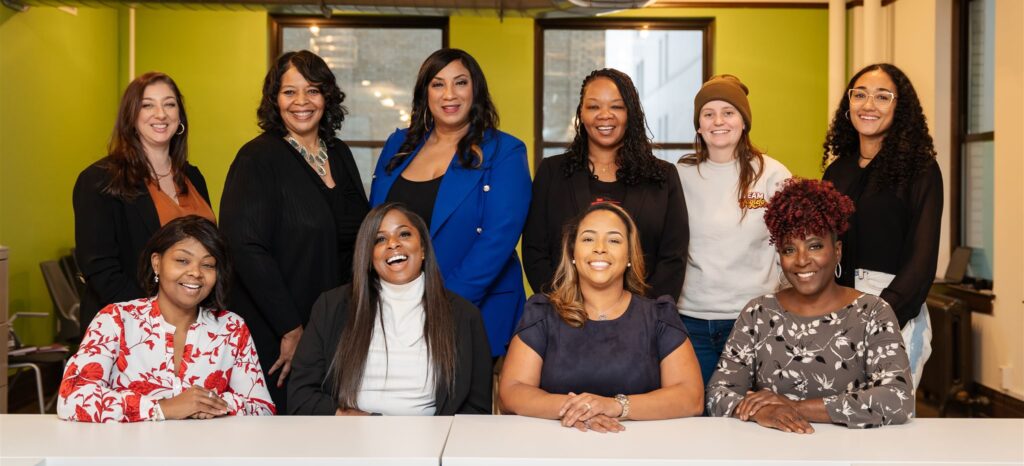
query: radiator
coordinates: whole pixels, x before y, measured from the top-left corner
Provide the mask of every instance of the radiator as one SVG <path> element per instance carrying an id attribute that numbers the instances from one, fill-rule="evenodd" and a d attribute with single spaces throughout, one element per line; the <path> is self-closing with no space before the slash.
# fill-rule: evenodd
<path id="1" fill-rule="evenodd" d="M 926 302 L 932 325 L 932 353 L 925 365 L 919 389 L 926 398 L 935 400 L 938 404 L 940 417 L 945 417 L 948 404 L 952 401 L 962 401 L 968 399 L 973 388 L 973 366 L 971 312 L 961 300 L 941 294 L 929 294 Z"/>

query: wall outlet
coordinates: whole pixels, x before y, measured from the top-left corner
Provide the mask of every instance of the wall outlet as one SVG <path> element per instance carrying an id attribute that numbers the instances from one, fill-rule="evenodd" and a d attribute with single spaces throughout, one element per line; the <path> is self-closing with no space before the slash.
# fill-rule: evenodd
<path id="1" fill-rule="evenodd" d="M 1012 377 L 1013 371 L 1013 367 L 1010 363 L 999 367 L 1000 375 L 1000 387 L 1003 391 L 1012 389 L 1013 384 Z"/>

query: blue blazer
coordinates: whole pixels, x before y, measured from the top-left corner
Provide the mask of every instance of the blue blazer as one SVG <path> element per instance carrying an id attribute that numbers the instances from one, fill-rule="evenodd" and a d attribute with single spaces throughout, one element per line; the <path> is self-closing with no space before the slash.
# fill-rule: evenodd
<path id="1" fill-rule="evenodd" d="M 463 168 L 454 154 L 438 190 L 430 223 L 430 234 L 446 287 L 476 305 L 482 314 L 493 356 L 503 355 L 525 305 L 525 294 L 521 264 L 516 249 L 528 212 L 532 191 L 525 144 L 515 137 L 497 130 L 490 130 L 485 133 L 481 146 L 484 160 L 479 168 Z M 393 184 L 418 153 L 426 139 L 420 142 L 411 156 L 389 174 L 385 168 L 405 139 L 408 129 L 394 131 L 388 139 L 381 153 L 374 172 L 369 204 L 374 207 L 384 203 Z"/>

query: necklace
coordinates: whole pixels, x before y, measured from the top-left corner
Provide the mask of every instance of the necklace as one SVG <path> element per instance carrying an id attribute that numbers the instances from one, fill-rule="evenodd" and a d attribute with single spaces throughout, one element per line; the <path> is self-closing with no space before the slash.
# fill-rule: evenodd
<path id="1" fill-rule="evenodd" d="M 620 294 L 618 298 L 613 303 L 603 310 L 596 311 L 598 315 L 596 320 L 603 321 L 608 320 L 608 315 L 611 310 L 618 306 L 626 292 L 623 290 Z"/>
<path id="2" fill-rule="evenodd" d="M 158 180 L 162 179 L 168 176 L 172 173 L 173 169 L 174 168 L 169 168 L 166 174 L 160 174 L 154 169 L 152 170 L 153 174 L 156 178 Z"/>
<path id="3" fill-rule="evenodd" d="M 325 165 L 328 161 L 326 147 L 323 141 L 318 138 L 318 149 L 315 154 L 308 150 L 293 137 L 287 135 L 286 139 L 294 149 L 295 148 L 306 161 L 316 172 L 319 176 L 324 177 L 327 173 Z"/>

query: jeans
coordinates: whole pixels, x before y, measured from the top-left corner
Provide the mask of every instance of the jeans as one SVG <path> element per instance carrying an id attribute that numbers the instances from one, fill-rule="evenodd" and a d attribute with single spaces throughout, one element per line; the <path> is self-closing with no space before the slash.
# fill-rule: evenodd
<path id="1" fill-rule="evenodd" d="M 725 344 L 733 328 L 735 320 L 707 320 L 681 316 L 688 333 L 699 363 L 704 385 L 706 386 L 716 368 Z"/>

